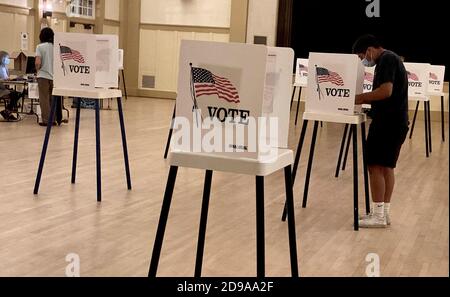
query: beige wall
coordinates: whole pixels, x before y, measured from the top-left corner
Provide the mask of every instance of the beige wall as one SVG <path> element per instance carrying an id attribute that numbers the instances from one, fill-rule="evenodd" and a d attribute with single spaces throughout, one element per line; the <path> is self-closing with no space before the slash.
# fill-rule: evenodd
<path id="1" fill-rule="evenodd" d="M 277 19 L 278 17 L 278 0 L 249 0 L 248 18 L 247 37 L 247 42 L 252 44 L 254 40 L 254 36 L 267 36 L 267 45 L 275 46 L 276 42 Z"/>
<path id="2" fill-rule="evenodd" d="M 14 51 L 20 50 L 21 41 L 20 34 L 24 32 L 29 34 L 29 46 L 28 50 L 33 52 L 34 48 L 34 36 L 33 32 L 34 24 L 34 20 L 32 16 L 14 13 L 4 12 L 0 11 L 0 26 L 2 33 L 1 32 L 2 37 L 0 39 L 0 50 L 4 50 L 10 53 Z"/>
<path id="3" fill-rule="evenodd" d="M 110 20 L 119 21 L 120 19 L 120 0 L 106 0 L 105 3 L 105 19 Z"/>
<path id="4" fill-rule="evenodd" d="M 103 28 L 103 34 L 119 35 L 120 33 L 120 25 L 104 25 Z"/>
<path id="5" fill-rule="evenodd" d="M 138 86 L 142 89 L 142 75 L 155 76 L 155 89 L 159 91 L 168 91 L 175 92 L 177 88 L 178 71 L 179 51 L 181 40 L 185 39 L 190 40 L 216 41 L 229 42 L 229 34 L 225 33 L 201 32 L 195 32 L 199 28 L 184 28 L 184 31 L 175 30 L 171 28 L 143 28 L 140 32 L 140 37 L 139 74 L 139 79 Z"/>

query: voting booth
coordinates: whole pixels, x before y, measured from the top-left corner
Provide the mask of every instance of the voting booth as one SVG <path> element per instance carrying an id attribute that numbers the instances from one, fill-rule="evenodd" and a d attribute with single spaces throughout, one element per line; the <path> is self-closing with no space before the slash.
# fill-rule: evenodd
<path id="1" fill-rule="evenodd" d="M 69 33 L 55 33 L 54 48 L 54 81 L 53 96 L 81 98 L 92 99 L 95 103 L 96 164 L 97 186 L 97 201 L 102 202 L 101 155 L 100 118 L 100 106 L 99 101 L 104 99 L 117 98 L 118 109 L 124 155 L 125 171 L 128 190 L 131 190 L 131 181 L 124 119 L 121 100 L 122 93 L 118 88 L 118 37 L 114 35 L 100 35 Z M 56 107 L 56 100 L 52 100 L 52 105 L 37 174 L 34 190 L 34 195 L 38 194 L 42 174 Z M 81 103 L 78 99 L 75 126 L 72 171 L 72 184 L 76 182 L 76 175 L 78 151 L 78 139 L 80 123 Z"/>
<path id="2" fill-rule="evenodd" d="M 424 63 L 404 63 L 405 68 L 407 72 L 408 80 L 408 94 L 409 100 L 417 101 L 414 115 L 413 119 L 413 123 L 410 132 L 410 140 L 412 137 L 416 121 L 417 114 L 420 102 L 424 102 L 424 112 L 425 134 L 425 141 L 426 157 L 428 158 L 432 150 L 431 137 L 431 121 L 430 102 L 430 98 L 428 95 L 429 90 L 428 87 L 430 75 L 430 64 Z"/>
<path id="3" fill-rule="evenodd" d="M 295 82 L 295 86 L 307 87 L 308 82 L 309 63 L 308 59 L 298 58 L 296 61 L 296 69 Z"/>
<path id="4" fill-rule="evenodd" d="M 286 196 L 286 207 L 288 214 L 289 246 L 292 276 L 298 277 L 297 250 L 295 232 L 295 218 L 293 200 L 292 175 L 293 152 L 287 148 L 289 117 L 289 98 L 292 86 L 292 72 L 294 60 L 293 49 L 268 47 L 260 45 L 195 41 L 182 40 L 181 44 L 179 64 L 178 93 L 176 104 L 176 116 L 173 125 L 173 133 L 169 160 L 170 168 L 150 264 L 149 277 L 156 277 L 173 192 L 179 167 L 195 168 L 205 170 L 205 177 L 195 269 L 195 277 L 201 276 L 212 176 L 214 171 L 251 175 L 255 177 L 256 191 L 257 277 L 265 277 L 264 188 L 264 177 L 284 168 Z M 206 149 L 203 140 L 213 149 Z M 231 139 L 227 141 L 227 135 L 232 135 Z"/>
<path id="5" fill-rule="evenodd" d="M 357 55 L 347 54 L 310 53 L 309 60 L 310 75 L 308 77 L 308 94 L 305 108 L 306 112 L 333 114 L 352 115 L 361 111 L 361 105 L 355 105 L 355 95 L 363 93 L 364 67 Z"/>
<path id="6" fill-rule="evenodd" d="M 347 151 L 351 140 L 353 144 L 353 205 L 354 231 L 359 230 L 358 182 L 358 165 L 357 130 L 360 125 L 363 160 L 363 166 L 366 213 L 370 213 L 368 174 L 365 153 L 365 123 L 367 119 L 365 114 L 361 112 L 361 105 L 355 105 L 355 95 L 363 93 L 363 86 L 365 75 L 365 69 L 358 56 L 352 54 L 310 53 L 309 60 L 308 88 L 305 111 L 303 115 L 303 123 L 293 167 L 293 180 L 295 180 L 309 120 L 314 123 L 313 131 L 304 187 L 302 207 L 306 208 L 308 196 L 309 187 L 319 122 L 324 122 L 345 124 L 344 136 L 339 154 L 337 167 L 340 167 L 344 149 L 344 144 L 348 130 L 349 132 Z M 285 220 L 286 210 L 282 215 Z"/>
<path id="7" fill-rule="evenodd" d="M 430 64 L 422 63 L 404 63 L 405 68 L 407 72 L 408 78 L 408 94 L 410 98 L 422 98 L 427 96 L 428 92 L 428 87 L 430 72 Z"/>
<path id="8" fill-rule="evenodd" d="M 297 101 L 297 105 L 295 121 L 295 125 L 297 125 L 300 104 L 302 92 L 302 88 L 307 87 L 308 79 L 309 67 L 309 63 L 308 59 L 298 58 L 296 61 L 295 75 L 295 79 L 294 81 L 292 94 L 290 108 L 292 109 L 295 93 L 297 88 L 299 89 Z"/>
<path id="9" fill-rule="evenodd" d="M 294 56 L 292 49 L 268 47 L 259 45 L 235 44 L 211 42 L 188 41 L 184 40 L 181 44 L 181 51 L 179 68 L 178 91 L 174 134 L 172 138 L 172 149 L 176 151 L 204 151 L 202 146 L 196 146 L 197 142 L 205 138 L 214 129 L 220 129 L 222 138 L 210 140 L 216 144 L 221 143 L 212 153 L 237 156 L 257 159 L 270 152 L 261 149 L 264 144 L 270 144 L 274 148 L 287 148 L 288 140 L 289 112 L 289 96 L 292 89 L 291 80 Z M 177 127 L 182 127 L 184 119 L 188 119 L 191 130 L 189 146 L 186 141 L 182 143 Z M 237 137 L 231 142 L 226 141 L 227 132 L 233 134 L 235 130 L 242 130 L 244 137 Z M 216 124 L 214 128 L 205 127 L 205 120 Z M 200 135 L 194 132 L 199 131 Z"/>

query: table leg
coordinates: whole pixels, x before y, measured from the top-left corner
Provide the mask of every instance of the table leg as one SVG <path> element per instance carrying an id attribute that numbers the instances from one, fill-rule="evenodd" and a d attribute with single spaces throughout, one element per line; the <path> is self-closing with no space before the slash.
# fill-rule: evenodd
<path id="1" fill-rule="evenodd" d="M 77 102 L 77 106 L 75 124 L 74 142 L 73 151 L 72 171 L 72 175 L 71 182 L 73 185 L 76 181 L 76 174 L 77 160 L 78 146 L 79 130 L 80 124 L 80 120 L 81 104 L 79 99 Z"/>
<path id="2" fill-rule="evenodd" d="M 445 123 L 444 106 L 444 96 L 441 96 L 441 127 L 442 137 L 442 141 L 445 142 Z"/>
<path id="3" fill-rule="evenodd" d="M 97 183 L 97 202 L 101 202 L 102 198 L 101 181 L 101 145 L 100 124 L 100 105 L 99 100 L 95 100 L 95 116 L 96 138 L 96 161 Z"/>
<path id="4" fill-rule="evenodd" d="M 127 142 L 125 127 L 123 112 L 122 103 L 122 98 L 118 97 L 117 100 L 119 116 L 121 131 L 123 150 L 126 176 L 127 182 L 127 186 L 128 190 L 131 190 L 132 188 L 130 172 L 129 163 L 128 153 Z"/>
<path id="5" fill-rule="evenodd" d="M 307 204 L 307 200 L 309 188 L 309 184 L 310 178 L 313 162 L 315 146 L 317 136 L 317 132 L 319 123 L 318 121 L 314 121 L 314 127 L 312 139 L 311 144 L 307 170 L 305 182 L 304 194 L 303 198 L 302 207 L 306 208 Z"/>
<path id="6" fill-rule="evenodd" d="M 51 109 L 47 125 L 46 132 L 45 136 L 42 150 L 38 169 L 37 176 L 35 181 L 34 192 L 32 192 L 36 195 L 38 194 L 41 178 L 45 161 L 48 145 L 55 115 L 57 102 L 53 98 L 52 102 Z"/>
<path id="7" fill-rule="evenodd" d="M 210 197 L 211 186 L 213 170 L 206 170 L 204 186 L 200 221 L 197 248 L 196 262 L 195 269 L 195 277 L 201 277 L 202 265 L 204 250 L 207 222 L 208 213 Z"/>
<path id="8" fill-rule="evenodd" d="M 299 112 L 299 109 L 301 97 L 302 91 L 302 87 L 299 87 L 299 92 L 297 105 L 296 116 L 295 123 L 295 127 L 297 124 Z"/>
<path id="9" fill-rule="evenodd" d="M 171 166 L 170 169 L 165 191 L 161 212 L 158 225 L 154 244 L 152 254 L 149 270 L 148 277 L 156 277 L 160 256 L 162 246 L 167 222 L 174 188 L 177 174 L 178 168 L 177 166 Z"/>
<path id="10" fill-rule="evenodd" d="M 298 265 L 297 250 L 296 240 L 295 219 L 294 210 L 293 189 L 293 185 L 291 173 L 291 165 L 284 168 L 285 179 L 286 199 L 288 215 L 288 225 L 289 245 L 290 251 L 291 271 L 292 277 L 299 277 Z"/>
<path id="11" fill-rule="evenodd" d="M 265 277 L 265 239 L 264 206 L 264 176 L 257 176 L 256 179 L 256 226 L 257 252 L 257 277 L 261 278 Z"/>
<path id="12" fill-rule="evenodd" d="M 342 160 L 343 153 L 344 151 L 345 143 L 347 136 L 349 125 L 350 124 L 345 124 L 344 133 L 342 138 L 338 160 L 336 168 L 335 177 L 338 178 L 339 176 L 340 168 Z"/>
<path id="13" fill-rule="evenodd" d="M 409 138 L 411 139 L 413 134 L 414 129 L 416 121 L 418 110 L 420 102 L 418 101 L 417 101 L 415 110 L 413 120 L 411 129 Z"/>
<path id="14" fill-rule="evenodd" d="M 366 214 L 370 214 L 370 190 L 369 185 L 368 170 L 367 165 L 366 144 L 366 126 L 364 121 L 362 124 L 361 122 L 361 140 L 362 146 L 363 162 L 364 182 L 365 196 Z"/>
<path id="15" fill-rule="evenodd" d="M 357 231 L 359 230 L 359 223 L 358 202 L 358 164 L 357 155 L 358 157 L 357 148 L 357 125 L 353 124 L 352 126 L 353 142 L 353 172 L 354 194 L 354 230 Z"/>

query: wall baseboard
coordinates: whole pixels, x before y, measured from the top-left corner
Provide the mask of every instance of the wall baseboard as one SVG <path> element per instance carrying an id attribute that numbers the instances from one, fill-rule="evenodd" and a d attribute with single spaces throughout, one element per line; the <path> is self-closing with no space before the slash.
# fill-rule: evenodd
<path id="1" fill-rule="evenodd" d="M 166 99 L 170 99 L 172 100 L 176 99 L 176 92 L 166 91 L 153 90 L 139 89 L 128 89 L 127 91 L 129 96 L 132 96 L 146 98 Z"/>

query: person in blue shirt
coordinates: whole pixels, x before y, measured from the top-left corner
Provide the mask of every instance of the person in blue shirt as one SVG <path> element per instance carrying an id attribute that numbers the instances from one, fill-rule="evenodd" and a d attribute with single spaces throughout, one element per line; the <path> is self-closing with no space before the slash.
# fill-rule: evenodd
<path id="1" fill-rule="evenodd" d="M 14 90 L 8 89 L 5 85 L 1 83 L 1 80 L 9 80 L 9 73 L 8 66 L 10 63 L 10 58 L 8 53 L 4 51 L 0 51 L 0 97 L 6 97 L 10 100 L 6 106 L 6 109 L 0 112 L 1 116 L 8 121 L 16 121 L 17 119 L 12 113 L 17 106 L 17 102 L 18 102 L 20 98 L 20 94 Z"/>

